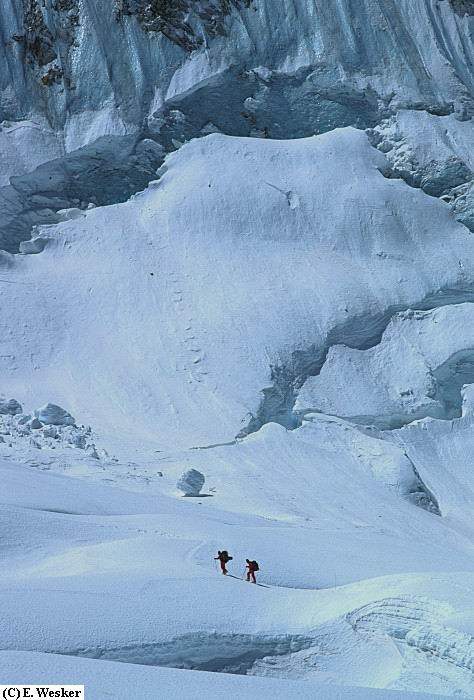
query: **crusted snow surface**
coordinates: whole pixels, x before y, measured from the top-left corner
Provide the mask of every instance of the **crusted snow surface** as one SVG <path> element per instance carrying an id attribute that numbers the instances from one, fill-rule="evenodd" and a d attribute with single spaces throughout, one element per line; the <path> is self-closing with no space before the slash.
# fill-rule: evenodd
<path id="1" fill-rule="evenodd" d="M 474 306 L 470 303 L 442 307 L 431 311 L 407 311 L 394 315 L 378 345 L 366 350 L 358 350 L 342 345 L 331 346 L 319 376 L 309 377 L 300 391 L 295 408 L 298 412 L 315 410 L 385 427 L 393 427 L 418 418 L 429 416 L 449 419 L 461 415 L 462 385 L 474 382 L 474 335 L 473 330 Z"/>

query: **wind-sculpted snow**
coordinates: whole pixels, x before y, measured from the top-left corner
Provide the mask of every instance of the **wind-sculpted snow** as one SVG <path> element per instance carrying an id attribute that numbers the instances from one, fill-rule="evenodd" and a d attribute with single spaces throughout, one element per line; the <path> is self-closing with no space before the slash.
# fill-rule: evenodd
<path id="1" fill-rule="evenodd" d="M 393 700 L 394 693 L 386 690 L 350 687 L 346 688 L 324 682 L 318 683 L 291 681 L 278 681 L 225 674 L 216 675 L 207 673 L 135 666 L 128 664 L 75 658 L 50 654 L 15 652 L 0 652 L 0 671 L 9 677 L 12 682 L 20 684 L 24 679 L 25 671 L 39 682 L 45 684 L 54 682 L 60 685 L 66 676 L 71 683 L 86 684 L 90 700 L 102 700 L 104 686 L 109 690 L 115 700 L 130 700 L 129 689 L 133 687 L 141 698 L 152 698 L 158 687 L 165 697 L 173 697 L 178 687 L 180 700 L 206 700 L 213 696 L 230 696 L 235 700 L 247 700 L 250 695 L 257 695 L 260 700 L 274 700 L 275 692 L 281 693 L 285 700 L 312 700 L 316 697 L 320 700 Z M 403 696 L 404 700 L 447 700 L 447 695 L 405 692 Z"/>
<path id="2" fill-rule="evenodd" d="M 432 600 L 421 599 L 414 597 L 405 598 L 384 600 L 371 604 L 348 615 L 347 619 L 353 629 L 370 636 L 375 634 L 378 639 L 382 635 L 393 638 L 396 642 L 403 659 L 403 665 L 398 679 L 388 687 L 397 688 L 405 688 L 405 668 L 412 666 L 414 659 L 419 673 L 423 666 L 437 677 L 435 681 L 424 687 L 428 690 L 457 686 L 455 693 L 469 697 L 474 696 L 474 637 L 441 624 L 444 618 L 449 616 L 449 607 Z"/>
<path id="3" fill-rule="evenodd" d="M 305 678 L 309 680 L 337 680 L 334 657 L 343 638 L 346 651 L 346 672 L 350 674 L 354 685 L 370 685 L 405 690 L 409 687 L 438 692 L 444 690 L 465 697 L 472 697 L 474 690 L 472 675 L 472 666 L 474 658 L 474 640 L 468 635 L 445 626 L 444 622 L 452 610 L 449 605 L 432 599 L 409 595 L 393 598 L 381 599 L 352 612 L 345 616 L 345 625 L 334 623 L 316 628 L 311 648 L 289 654 L 269 657 L 255 662 L 252 673 L 272 677 Z M 370 654 L 374 663 L 373 668 L 363 664 L 363 659 Z"/>

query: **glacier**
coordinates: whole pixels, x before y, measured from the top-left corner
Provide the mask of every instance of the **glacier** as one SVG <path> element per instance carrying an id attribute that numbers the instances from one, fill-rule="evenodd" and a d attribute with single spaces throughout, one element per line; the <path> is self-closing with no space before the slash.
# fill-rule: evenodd
<path id="1" fill-rule="evenodd" d="M 225 693 L 329 700 L 474 698 L 474 552 L 472 455 L 474 447 L 474 155 L 474 4 L 467 0 L 6 0 L 0 5 L 0 483 L 0 577 L 0 682 L 85 683 L 87 698 L 154 698 L 158 687 L 171 698 L 212 698 Z M 202 488 L 184 499 L 176 483 L 186 474 L 199 474 Z M 258 587 L 241 581 L 247 558 L 259 560 Z M 233 557 L 228 578 L 220 575 L 213 558 L 225 547 Z"/>
<path id="2" fill-rule="evenodd" d="M 188 47 L 168 30 L 158 31 L 152 12 L 143 27 L 140 10 L 147 4 L 136 0 L 5 0 L 0 11 L 3 49 L 0 55 L 0 128 L 6 153 L 3 178 L 23 177 L 28 169 L 37 174 L 32 178 L 15 180 L 0 191 L 0 211 L 11 220 L 0 232 L 2 247 L 15 253 L 21 240 L 28 239 L 32 226 L 54 221 L 65 197 L 71 206 L 85 206 L 99 193 L 100 181 L 90 187 L 89 153 L 81 150 L 95 143 L 112 161 L 106 173 L 113 189 L 122 190 L 123 172 L 116 173 L 115 160 L 120 152 L 129 170 L 136 168 L 133 150 L 139 146 L 148 159 L 158 160 L 157 145 L 169 152 L 187 140 L 214 131 L 239 136 L 294 138 L 325 132 L 341 126 L 372 127 L 404 108 L 469 120 L 473 110 L 473 90 L 471 16 L 455 0 L 401 0 L 334 0 L 302 1 L 199 0 L 192 18 L 173 17 L 173 34 L 199 37 L 199 48 Z M 73 188 L 65 174 L 59 188 L 62 196 L 47 185 L 63 167 L 53 161 L 66 157 L 64 168 L 70 169 L 68 154 L 73 154 Z M 52 160 L 52 175 L 45 167 L 37 173 L 34 168 Z M 15 134 L 18 127 L 26 131 L 19 143 Z M 140 177 L 135 189 L 144 187 Z"/>

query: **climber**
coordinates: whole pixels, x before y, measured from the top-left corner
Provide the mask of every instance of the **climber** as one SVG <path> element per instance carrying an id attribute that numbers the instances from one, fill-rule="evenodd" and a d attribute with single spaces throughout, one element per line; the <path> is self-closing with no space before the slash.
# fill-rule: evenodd
<path id="1" fill-rule="evenodd" d="M 259 566 L 257 562 L 253 560 L 246 559 L 247 567 L 246 565 L 247 573 L 246 579 L 249 583 L 252 579 L 252 583 L 256 584 L 256 581 L 255 572 L 259 570 Z"/>
<path id="2" fill-rule="evenodd" d="M 232 558 L 225 549 L 222 551 L 218 551 L 218 556 L 213 559 L 218 560 L 219 560 L 222 574 L 225 575 L 228 573 L 226 566 L 226 565 Z"/>

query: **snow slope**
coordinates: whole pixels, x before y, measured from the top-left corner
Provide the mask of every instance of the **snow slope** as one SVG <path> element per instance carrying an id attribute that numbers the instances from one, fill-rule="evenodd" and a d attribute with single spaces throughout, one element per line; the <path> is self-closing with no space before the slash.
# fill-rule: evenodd
<path id="1" fill-rule="evenodd" d="M 197 446 L 232 440 L 249 422 L 258 424 L 261 391 L 272 384 L 278 366 L 293 379 L 317 362 L 325 345 L 343 335 L 360 347 L 382 331 L 392 309 L 437 303 L 437 293 L 443 289 L 462 302 L 473 276 L 474 242 L 466 229 L 452 220 L 447 206 L 401 183 L 382 176 L 385 162 L 362 133 L 348 128 L 306 140 L 280 142 L 213 136 L 194 141 L 168 158 L 160 180 L 125 204 L 94 210 L 62 224 L 40 230 L 47 247 L 40 255 L 8 258 L 3 277 L 4 306 L 1 319 L 10 330 L 1 337 L 2 389 L 33 409 L 49 400 L 64 406 L 81 422 L 89 423 L 104 435 L 128 432 L 132 423 L 137 437 L 163 445 Z M 291 400 L 264 408 L 264 418 L 292 412 Z"/>
<path id="2" fill-rule="evenodd" d="M 298 387 L 321 370 L 330 346 L 343 342 L 370 354 L 382 353 L 395 322 L 382 334 L 394 312 L 412 307 L 436 309 L 431 312 L 401 314 L 398 319 L 426 319 L 428 330 L 424 347 L 437 368 L 469 345 L 469 318 L 474 255 L 469 230 L 455 222 L 446 204 L 385 175 L 387 162 L 360 131 L 345 129 L 298 141 L 255 140 L 213 135 L 194 141 L 167 158 L 159 180 L 124 204 L 64 213 L 65 222 L 39 230 L 38 254 L 3 255 L 2 392 L 19 400 L 28 414 L 51 400 L 94 429 L 66 427 L 56 437 L 28 425 L 22 415 L 2 418 L 3 494 L 3 553 L 0 613 L 4 649 L 81 656 L 139 664 L 296 679 L 369 688 L 427 691 L 473 697 L 472 527 L 468 517 L 470 497 L 460 498 L 461 482 L 472 488 L 467 456 L 456 479 L 449 459 L 429 459 L 440 451 L 443 429 L 435 427 L 427 451 L 407 432 L 365 432 L 341 419 L 313 413 L 294 431 L 293 405 Z M 218 576 L 212 557 L 224 545 L 234 554 L 233 575 L 242 576 L 241 565 L 249 555 L 260 560 L 265 588 Z M 177 498 L 176 481 L 191 466 L 207 476 L 203 498 Z M 398 354 L 416 380 L 416 367 L 401 345 Z M 435 326 L 450 331 L 442 343 Z"/>

